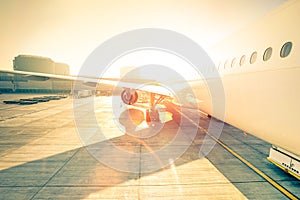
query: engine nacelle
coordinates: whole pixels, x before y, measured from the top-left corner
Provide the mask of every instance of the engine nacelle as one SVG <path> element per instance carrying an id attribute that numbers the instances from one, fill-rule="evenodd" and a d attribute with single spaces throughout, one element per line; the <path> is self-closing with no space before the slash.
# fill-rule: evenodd
<path id="1" fill-rule="evenodd" d="M 126 88 L 126 89 L 122 91 L 121 96 L 122 101 L 126 104 L 129 105 L 131 105 L 137 102 L 138 98 L 138 94 L 136 90 L 132 89 L 130 89 Z"/>

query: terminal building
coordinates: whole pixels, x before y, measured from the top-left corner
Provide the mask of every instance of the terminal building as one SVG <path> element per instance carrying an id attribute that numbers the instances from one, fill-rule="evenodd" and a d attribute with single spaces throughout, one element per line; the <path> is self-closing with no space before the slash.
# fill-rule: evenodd
<path id="1" fill-rule="evenodd" d="M 3 92 L 36 93 L 70 93 L 72 85 L 72 81 L 56 80 L 46 80 L 42 81 L 32 80 L 25 79 L 23 76 L 7 74 L 5 73 L 0 73 L 0 91 Z M 66 63 L 55 62 L 51 59 L 47 57 L 38 56 L 32 55 L 19 55 L 14 58 L 13 63 L 13 69 L 16 71 L 23 71 L 41 73 L 61 75 L 70 76 L 70 70 L 69 65 L 65 64 Z"/>

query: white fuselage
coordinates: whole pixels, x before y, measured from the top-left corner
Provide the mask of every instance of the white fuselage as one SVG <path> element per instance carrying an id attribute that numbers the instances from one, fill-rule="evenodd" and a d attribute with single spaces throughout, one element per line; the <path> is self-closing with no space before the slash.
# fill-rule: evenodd
<path id="1" fill-rule="evenodd" d="M 223 41 L 214 47 L 211 52 L 214 57 L 223 84 L 225 95 L 225 114 L 224 121 L 243 130 L 299 156 L 300 154 L 300 133 L 299 129 L 300 125 L 300 19 L 300 1 L 289 1 L 273 12 L 257 22 L 252 24 Z M 196 91 L 200 98 L 200 109 L 209 114 L 218 118 L 218 113 L 214 114 L 212 108 L 209 89 L 202 87 Z M 283 46 L 286 42 L 291 42 L 292 46 L 291 51 L 287 57 L 281 57 L 280 53 Z M 271 57 L 264 62 L 263 58 L 265 50 L 270 47 L 272 48 L 272 52 Z M 253 52 L 257 52 L 257 58 L 251 65 L 250 61 Z M 245 60 L 243 65 L 240 65 L 240 59 L 245 54 Z"/>

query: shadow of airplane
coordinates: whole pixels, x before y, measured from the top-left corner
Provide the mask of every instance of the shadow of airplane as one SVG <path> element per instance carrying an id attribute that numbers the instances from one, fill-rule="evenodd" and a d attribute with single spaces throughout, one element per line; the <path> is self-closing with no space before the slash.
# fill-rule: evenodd
<path id="1" fill-rule="evenodd" d="M 181 123 L 181 118 L 177 112 L 168 105 L 168 111 L 172 111 L 173 116 L 173 120 L 163 124 L 155 123 L 152 129 L 136 130 L 137 125 L 143 121 L 143 115 L 138 111 L 134 110 L 120 114 L 120 123 L 126 126 L 126 131 L 128 134 L 105 141 L 92 144 L 88 146 L 75 149 L 42 159 L 33 161 L 7 169 L 0 171 L 0 192 L 2 196 L 0 199 L 42 199 L 46 198 L 63 199 L 81 199 L 85 198 L 112 199 L 129 198 L 138 199 L 139 191 L 142 187 L 159 186 L 163 186 L 175 184 L 187 184 L 181 180 L 192 179 L 184 175 L 191 173 L 185 169 L 177 175 L 172 166 L 179 167 L 189 163 L 199 160 L 199 152 L 205 136 L 200 130 L 194 138 L 190 138 L 188 128 L 191 124 L 185 124 L 179 128 L 178 124 Z M 231 181 L 244 193 L 247 194 L 247 188 L 240 182 L 264 182 L 257 175 L 238 161 L 234 160 L 233 156 L 216 144 L 207 158 Z M 222 135 L 221 139 L 225 140 L 234 139 L 236 143 L 245 141 L 242 134 L 237 133 L 236 129 L 232 128 L 229 130 L 235 130 L 234 134 L 227 133 Z M 146 177 L 157 173 L 160 174 L 166 172 L 170 181 L 159 180 L 155 179 L 142 182 Z M 107 146 L 108 142 L 118 149 L 127 153 L 132 156 L 123 157 L 115 151 L 108 151 Z M 293 177 L 288 176 L 276 168 L 272 168 L 280 175 L 285 175 L 287 181 L 296 181 Z M 266 151 L 267 147 L 263 149 L 263 141 L 255 150 L 259 152 Z M 209 122 L 210 118 L 201 118 L 201 124 L 207 126 Z M 235 174 L 241 173 L 246 176 L 240 180 L 233 175 L 233 170 Z M 123 171 L 117 169 L 110 166 L 113 163 L 120 167 Z M 110 163 L 103 164 L 100 159 L 104 159 Z M 178 137 L 178 132 L 180 132 L 180 138 L 174 142 L 174 138 Z M 194 180 L 193 184 L 204 184 Z M 203 177 L 207 172 L 196 171 L 199 173 L 203 173 Z M 178 150 L 183 151 L 178 157 Z M 255 139 L 252 135 L 249 139 Z M 146 137 L 150 133 L 151 137 Z"/>

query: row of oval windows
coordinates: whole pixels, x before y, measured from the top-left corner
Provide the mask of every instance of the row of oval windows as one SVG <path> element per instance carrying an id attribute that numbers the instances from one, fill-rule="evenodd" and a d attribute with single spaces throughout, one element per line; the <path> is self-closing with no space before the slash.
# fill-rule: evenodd
<path id="1" fill-rule="evenodd" d="M 280 57 L 283 58 L 287 57 L 290 53 L 292 48 L 292 42 L 286 42 L 282 47 L 280 51 Z M 268 47 L 264 52 L 263 57 L 263 61 L 266 61 L 270 59 L 272 55 L 273 50 L 272 47 Z M 256 51 L 252 53 L 249 61 L 251 65 L 252 64 L 257 60 L 257 53 Z M 240 57 L 239 66 L 241 66 L 245 64 L 246 60 L 246 56 L 244 55 Z M 235 58 L 234 57 L 231 63 L 231 68 L 232 68 L 236 65 L 237 59 Z M 229 67 L 229 61 L 227 60 L 224 64 L 224 69 L 225 69 Z M 218 67 L 219 71 L 221 68 L 221 62 Z"/>

